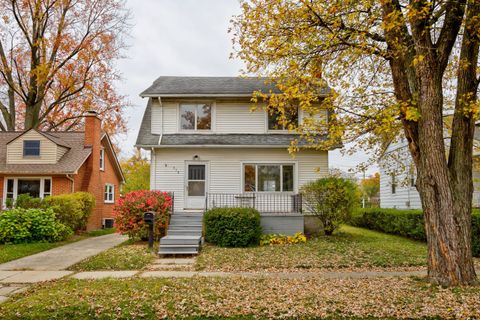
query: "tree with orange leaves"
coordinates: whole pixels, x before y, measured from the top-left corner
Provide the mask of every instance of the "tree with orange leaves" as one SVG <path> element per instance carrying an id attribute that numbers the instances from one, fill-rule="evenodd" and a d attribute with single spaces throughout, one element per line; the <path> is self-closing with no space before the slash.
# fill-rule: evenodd
<path id="1" fill-rule="evenodd" d="M 127 31 L 129 14 L 122 0 L 5 0 L 0 2 L 1 21 L 0 28 L 0 131 L 20 129 L 40 128 L 44 130 L 71 130 L 82 126 L 82 118 L 87 110 L 96 110 L 104 120 L 104 130 L 111 133 L 126 130 L 123 115 L 125 104 L 124 98 L 115 91 L 114 82 L 120 78 L 113 62 L 120 58 L 125 45 L 123 38 Z"/>

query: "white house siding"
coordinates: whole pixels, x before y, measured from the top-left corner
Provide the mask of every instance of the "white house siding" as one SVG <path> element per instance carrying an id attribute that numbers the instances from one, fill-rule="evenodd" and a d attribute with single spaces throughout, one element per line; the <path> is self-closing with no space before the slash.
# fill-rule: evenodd
<path id="1" fill-rule="evenodd" d="M 162 102 L 163 111 L 162 115 L 163 131 L 164 134 L 172 134 L 177 133 L 178 129 L 177 130 L 177 125 L 179 120 L 177 111 L 178 107 L 178 103 L 172 102 Z M 155 117 L 153 114 L 151 118 Z"/>
<path id="2" fill-rule="evenodd" d="M 199 156 L 199 161 L 208 161 L 207 186 L 207 193 L 242 193 L 242 164 L 250 162 L 257 163 L 294 163 L 296 168 L 297 176 L 294 187 L 297 192 L 299 187 L 307 182 L 320 178 L 328 173 L 328 156 L 326 151 L 302 151 L 293 158 L 288 153 L 286 149 L 274 148 L 170 148 L 155 149 L 152 159 L 153 172 L 151 189 L 175 192 L 175 206 L 176 210 L 184 209 L 185 173 L 186 161 L 192 161 L 195 155 Z"/>
<path id="3" fill-rule="evenodd" d="M 34 130 L 30 130 L 18 138 L 7 145 L 7 163 L 12 164 L 55 164 L 57 161 L 57 145 L 53 142 L 45 137 Z M 23 140 L 40 140 L 40 157 L 23 157 Z"/>
<path id="4" fill-rule="evenodd" d="M 152 134 L 162 134 L 162 109 L 161 104 L 160 104 L 158 99 L 152 99 L 151 102 L 151 108 L 152 112 L 151 121 L 151 130 Z"/>
<path id="5" fill-rule="evenodd" d="M 215 111 L 216 115 L 216 133 L 242 133 L 261 134 L 266 132 L 266 115 L 262 108 L 253 112 L 251 111 L 250 104 L 246 103 L 225 103 L 217 102 Z"/>
<path id="6" fill-rule="evenodd" d="M 380 206 L 383 208 L 412 209 L 421 209 L 421 203 L 419 195 L 415 187 L 408 185 L 407 187 L 406 176 L 405 174 L 396 176 L 396 182 L 397 184 L 395 193 L 392 193 L 392 180 L 391 175 L 386 172 L 380 167 Z"/>

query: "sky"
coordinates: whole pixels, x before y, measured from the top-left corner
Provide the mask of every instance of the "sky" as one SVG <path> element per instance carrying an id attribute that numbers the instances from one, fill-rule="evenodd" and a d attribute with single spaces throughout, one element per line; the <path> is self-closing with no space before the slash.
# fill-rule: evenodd
<path id="1" fill-rule="evenodd" d="M 126 58 L 118 62 L 118 68 L 122 75 L 123 80 L 118 84 L 118 89 L 127 99 L 131 105 L 126 112 L 128 124 L 128 133 L 120 139 L 121 156 L 126 157 L 134 153 L 134 146 L 147 100 L 139 97 L 140 93 L 148 87 L 158 76 L 238 76 L 242 67 L 242 61 L 230 59 L 230 54 L 232 50 L 232 36 L 228 32 L 232 16 L 240 13 L 240 7 L 237 0 L 127 0 L 126 4 L 132 15 L 131 23 L 132 27 L 127 42 L 129 46 L 125 51 Z M 342 169 L 344 172 L 369 158 L 365 155 L 359 152 L 353 156 L 342 156 L 339 150 L 329 152 L 329 159 L 330 167 Z M 377 168 L 369 168 L 367 175 L 375 172 Z"/>

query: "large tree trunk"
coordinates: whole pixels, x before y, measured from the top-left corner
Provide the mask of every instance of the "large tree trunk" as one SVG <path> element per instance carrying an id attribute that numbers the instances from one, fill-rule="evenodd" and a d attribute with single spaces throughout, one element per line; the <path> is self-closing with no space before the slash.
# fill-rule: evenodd
<path id="1" fill-rule="evenodd" d="M 435 70 L 435 60 L 427 61 L 431 58 L 427 56 L 425 66 L 417 68 L 417 75 L 420 82 L 418 103 L 421 115 L 418 125 L 419 161 L 417 165 L 418 176 L 417 187 L 421 196 L 425 219 L 425 226 L 428 245 L 428 273 L 430 281 L 439 284 L 448 286 L 469 285 L 476 282 L 476 276 L 473 263 L 471 243 L 471 204 L 473 192 L 471 157 L 472 150 L 466 147 L 464 157 L 452 171 L 446 158 L 445 135 L 443 123 L 443 101 L 442 72 Z M 457 184 L 451 171 L 463 179 Z M 472 131 L 470 139 L 474 137 Z"/>

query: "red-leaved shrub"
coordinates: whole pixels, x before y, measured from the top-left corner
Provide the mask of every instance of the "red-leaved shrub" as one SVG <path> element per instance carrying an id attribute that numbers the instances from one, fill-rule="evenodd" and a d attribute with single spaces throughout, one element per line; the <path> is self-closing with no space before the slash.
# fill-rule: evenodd
<path id="1" fill-rule="evenodd" d="M 148 225 L 145 224 L 143 218 L 145 212 L 152 211 L 156 213 L 155 220 L 155 238 L 157 239 L 164 235 L 169 215 L 170 215 L 172 199 L 168 193 L 159 191 L 140 190 L 127 193 L 124 197 L 119 199 L 116 204 L 114 209 L 115 223 L 115 227 L 119 233 L 128 235 L 132 239 L 142 239 L 148 237 Z"/>

